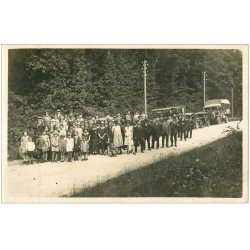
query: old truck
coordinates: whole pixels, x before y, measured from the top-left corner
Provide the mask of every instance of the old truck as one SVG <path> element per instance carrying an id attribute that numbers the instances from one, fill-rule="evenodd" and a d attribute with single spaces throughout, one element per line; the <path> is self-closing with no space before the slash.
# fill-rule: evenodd
<path id="1" fill-rule="evenodd" d="M 231 114 L 230 109 L 231 104 L 230 104 L 229 100 L 225 99 L 213 99 L 205 102 L 204 109 L 205 112 L 207 112 L 207 116 L 210 124 L 219 124 L 222 122 L 228 123 L 228 116 Z"/>

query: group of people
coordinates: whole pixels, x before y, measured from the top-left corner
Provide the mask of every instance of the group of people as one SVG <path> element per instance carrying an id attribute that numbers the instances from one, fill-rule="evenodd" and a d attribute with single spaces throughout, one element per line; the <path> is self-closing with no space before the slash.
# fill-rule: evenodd
<path id="1" fill-rule="evenodd" d="M 59 109 L 52 118 L 47 112 L 43 117 L 38 117 L 38 122 L 33 131 L 25 131 L 21 139 L 20 154 L 21 152 L 25 164 L 33 164 L 35 154 L 38 162 L 38 163 L 50 161 L 55 162 L 59 160 L 63 162 L 68 161 L 88 160 L 88 155 L 105 154 L 112 157 L 122 153 L 124 149 L 129 154 L 131 153 L 136 154 L 139 146 L 142 154 L 146 148 L 149 150 L 160 147 L 160 137 L 161 139 L 161 147 L 177 147 L 177 137 L 181 140 L 185 140 L 192 137 L 192 131 L 195 126 L 195 122 L 192 117 L 188 118 L 180 114 L 172 114 L 166 117 L 155 118 L 150 118 L 144 114 L 140 114 L 137 112 L 132 116 L 129 111 L 124 117 L 119 114 L 115 117 L 107 116 L 103 118 L 94 117 L 90 119 L 83 118 L 81 114 L 75 115 L 72 111 L 67 115 L 63 115 Z"/>

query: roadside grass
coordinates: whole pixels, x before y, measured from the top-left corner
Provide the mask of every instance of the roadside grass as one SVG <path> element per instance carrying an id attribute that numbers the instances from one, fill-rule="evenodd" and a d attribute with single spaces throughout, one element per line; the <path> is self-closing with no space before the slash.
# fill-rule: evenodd
<path id="1" fill-rule="evenodd" d="M 234 132 L 226 137 L 218 140 L 212 143 L 176 156 L 171 156 L 164 160 L 151 164 L 139 169 L 132 171 L 98 184 L 96 186 L 74 191 L 70 196 L 73 197 L 213 197 L 240 198 L 242 195 L 242 132 Z"/>

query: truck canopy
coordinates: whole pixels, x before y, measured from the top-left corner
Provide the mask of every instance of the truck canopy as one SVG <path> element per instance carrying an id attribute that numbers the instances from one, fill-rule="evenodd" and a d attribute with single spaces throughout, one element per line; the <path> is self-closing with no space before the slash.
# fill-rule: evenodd
<path id="1" fill-rule="evenodd" d="M 221 104 L 229 105 L 230 105 L 230 104 L 229 100 L 225 99 L 211 99 L 213 100 L 209 100 L 205 102 L 204 108 L 216 107 L 220 107 L 223 105 Z"/>

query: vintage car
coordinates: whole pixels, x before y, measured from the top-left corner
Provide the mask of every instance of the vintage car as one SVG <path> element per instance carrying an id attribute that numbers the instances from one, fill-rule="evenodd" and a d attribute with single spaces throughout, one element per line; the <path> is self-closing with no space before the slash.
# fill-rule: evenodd
<path id="1" fill-rule="evenodd" d="M 207 112 L 203 111 L 199 112 L 197 112 L 195 113 L 196 123 L 196 128 L 201 128 L 205 126 L 210 126 L 210 124 L 209 120 L 207 116 Z"/>
<path id="2" fill-rule="evenodd" d="M 222 122 L 228 123 L 228 117 L 230 114 L 230 104 L 229 100 L 225 99 L 212 99 L 214 100 L 209 100 L 205 102 L 204 109 L 207 113 L 207 117 L 208 117 L 210 124 L 219 124 Z"/>
<path id="3" fill-rule="evenodd" d="M 188 120 L 191 116 L 191 118 L 194 117 L 194 113 L 190 112 L 186 113 L 185 112 L 185 116 Z"/>
<path id="4" fill-rule="evenodd" d="M 175 114 L 176 115 L 185 115 L 185 107 L 183 106 L 172 106 L 174 107 L 169 107 L 156 109 L 152 109 L 152 115 L 154 118 L 158 118 L 171 116 Z"/>

